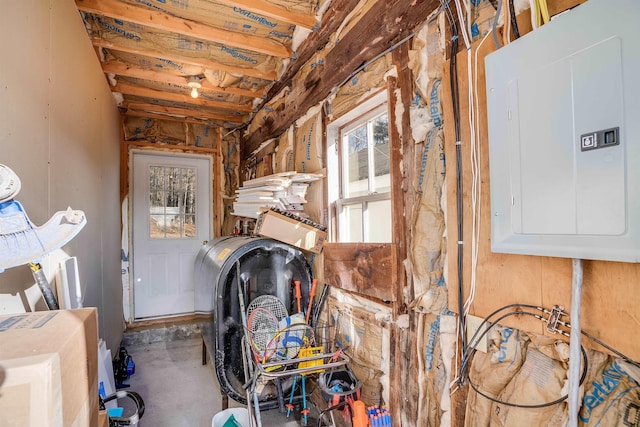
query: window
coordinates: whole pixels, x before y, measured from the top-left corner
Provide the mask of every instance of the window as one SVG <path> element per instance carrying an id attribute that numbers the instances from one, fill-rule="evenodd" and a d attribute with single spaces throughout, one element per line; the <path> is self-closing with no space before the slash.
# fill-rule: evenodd
<path id="1" fill-rule="evenodd" d="M 150 228 L 149 232 L 151 238 L 189 238 L 196 236 L 195 211 L 196 168 L 184 167 L 149 166 Z"/>
<path id="2" fill-rule="evenodd" d="M 376 101 L 360 107 L 344 117 L 328 126 L 329 144 L 335 144 L 334 150 L 328 150 L 335 158 L 328 163 L 329 171 L 330 200 L 334 207 L 334 219 L 335 229 L 332 234 L 338 242 L 375 242 L 384 243 L 392 241 L 391 207 L 390 192 L 391 188 L 389 162 L 389 140 L 387 104 L 377 96 Z"/>

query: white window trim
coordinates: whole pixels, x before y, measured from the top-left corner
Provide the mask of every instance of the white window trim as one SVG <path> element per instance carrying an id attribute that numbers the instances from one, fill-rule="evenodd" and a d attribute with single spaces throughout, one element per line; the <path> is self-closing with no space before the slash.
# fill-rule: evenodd
<path id="1" fill-rule="evenodd" d="M 345 127 L 351 122 L 358 119 L 371 111 L 388 102 L 388 94 L 386 90 L 382 90 L 347 113 L 333 121 L 327 125 L 327 169 L 329 172 L 327 176 L 328 192 L 328 203 L 331 210 L 330 216 L 332 220 L 329 223 L 329 232 L 330 240 L 336 242 L 338 234 L 336 216 L 338 207 L 336 203 L 341 197 L 342 190 L 340 178 L 340 173 L 332 173 L 341 170 L 339 151 L 340 146 L 339 141 L 341 129 Z"/>

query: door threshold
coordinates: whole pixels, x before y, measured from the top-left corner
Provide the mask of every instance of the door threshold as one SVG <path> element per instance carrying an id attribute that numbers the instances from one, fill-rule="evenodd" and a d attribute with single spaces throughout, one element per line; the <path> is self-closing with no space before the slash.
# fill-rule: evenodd
<path id="1" fill-rule="evenodd" d="M 169 326 L 173 326 L 200 323 L 204 321 L 212 320 L 212 314 L 205 314 L 193 313 L 191 314 L 159 317 L 155 318 L 148 318 L 139 320 L 135 320 L 126 323 L 125 332 L 134 332 L 151 329 L 164 328 Z"/>

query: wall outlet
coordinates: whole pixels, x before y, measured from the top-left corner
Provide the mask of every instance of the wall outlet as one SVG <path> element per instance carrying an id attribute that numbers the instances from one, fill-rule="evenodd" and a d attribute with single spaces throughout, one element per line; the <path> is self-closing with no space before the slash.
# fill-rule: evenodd
<path id="1" fill-rule="evenodd" d="M 481 326 L 484 320 L 483 318 L 478 317 L 470 315 L 467 315 L 465 319 L 466 329 L 466 344 L 469 346 L 471 343 L 471 339 Z M 488 349 L 488 345 L 487 334 L 477 343 L 476 349 L 485 353 L 487 353 Z M 487 323 L 482 326 L 482 331 L 478 332 L 478 336 L 490 325 Z M 476 335 L 476 339 L 472 340 L 475 342 L 477 339 Z"/>

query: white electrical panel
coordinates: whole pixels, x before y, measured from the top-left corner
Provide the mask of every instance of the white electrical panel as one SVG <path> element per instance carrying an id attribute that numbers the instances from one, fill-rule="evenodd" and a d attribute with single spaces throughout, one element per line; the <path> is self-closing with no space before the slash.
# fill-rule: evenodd
<path id="1" fill-rule="evenodd" d="M 496 252 L 632 262 L 640 262 L 640 40 L 636 34 L 640 20 L 640 0 L 590 0 L 486 57 L 486 73 L 489 135 L 491 211 L 491 248 Z"/>

